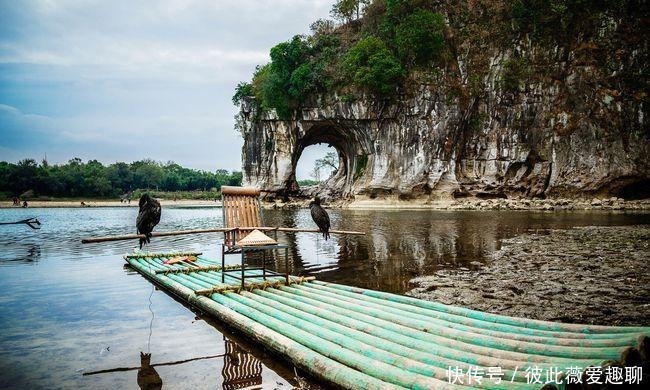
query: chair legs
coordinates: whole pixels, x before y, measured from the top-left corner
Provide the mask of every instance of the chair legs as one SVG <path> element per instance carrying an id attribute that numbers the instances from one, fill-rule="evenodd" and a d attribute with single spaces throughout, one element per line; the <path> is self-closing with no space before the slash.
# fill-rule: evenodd
<path id="1" fill-rule="evenodd" d="M 289 285 L 289 275 L 288 250 L 286 245 L 275 245 L 267 247 L 263 247 L 245 248 L 240 248 L 239 251 L 234 251 L 231 249 L 226 250 L 226 245 L 222 244 L 221 259 L 221 280 L 225 285 L 225 276 L 226 272 L 225 257 L 226 254 L 234 254 L 240 251 L 241 255 L 241 262 L 239 270 L 231 269 L 231 272 L 236 272 L 241 274 L 238 276 L 234 276 L 238 274 L 229 274 L 233 278 L 240 279 L 242 290 L 245 286 L 245 279 L 250 278 L 259 278 L 259 275 L 250 275 L 246 276 L 245 271 L 245 260 L 246 252 L 251 251 L 262 250 L 262 274 L 261 276 L 263 280 L 267 280 L 267 276 L 283 276 L 283 274 L 279 271 L 266 270 L 267 260 L 266 250 L 273 250 L 284 249 L 285 270 L 284 275 L 286 285 Z M 260 268 L 251 268 L 255 270 Z"/>
<path id="2" fill-rule="evenodd" d="M 221 264 L 222 268 L 221 271 L 222 275 L 221 280 L 222 278 L 222 283 L 225 283 L 225 245 L 222 244 L 222 260 Z"/>

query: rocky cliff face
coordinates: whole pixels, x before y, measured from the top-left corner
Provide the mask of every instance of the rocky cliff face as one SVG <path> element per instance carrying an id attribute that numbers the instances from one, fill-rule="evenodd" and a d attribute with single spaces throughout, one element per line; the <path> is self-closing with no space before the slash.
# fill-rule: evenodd
<path id="1" fill-rule="evenodd" d="M 647 121 L 647 39 L 624 40 L 626 32 L 621 20 L 606 19 L 589 40 L 573 39 L 562 46 L 537 43 L 525 37 L 506 46 L 468 40 L 457 42 L 453 64 L 441 71 L 415 77 L 407 92 L 394 101 L 378 101 L 364 96 L 353 102 L 345 102 L 337 96 L 321 96 L 308 103 L 290 120 L 281 120 L 272 112 L 261 112 L 249 101 L 242 105 L 236 125 L 245 140 L 242 154 L 244 183 L 262 188 L 268 197 L 301 194 L 295 179 L 295 168 L 304 148 L 317 143 L 326 143 L 336 148 L 340 159 L 339 169 L 321 190 L 326 197 L 391 197 L 432 200 L 453 197 L 586 197 L 606 195 L 634 198 L 650 196 L 650 134 Z"/>

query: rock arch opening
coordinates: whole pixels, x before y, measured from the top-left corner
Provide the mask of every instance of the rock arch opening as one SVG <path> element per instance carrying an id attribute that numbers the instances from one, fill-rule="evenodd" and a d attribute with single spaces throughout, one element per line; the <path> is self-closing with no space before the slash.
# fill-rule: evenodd
<path id="1" fill-rule="evenodd" d="M 334 198 L 351 196 L 352 188 L 359 162 L 364 160 L 359 156 L 367 156 L 368 146 L 363 144 L 353 128 L 334 123 L 318 124 L 305 128 L 304 135 L 296 140 L 296 144 L 293 151 L 291 165 L 291 173 L 286 183 L 285 190 L 288 195 L 299 196 L 310 196 L 319 195 L 326 198 Z M 318 185 L 301 189 L 297 179 L 296 170 L 299 162 L 306 149 L 314 145 L 321 145 L 336 153 L 338 160 L 336 169 Z"/>
<path id="2" fill-rule="evenodd" d="M 301 188 L 308 186 L 315 185 L 328 180 L 338 172 L 340 164 L 340 154 L 337 149 L 326 144 L 320 144 L 310 145 L 304 148 L 297 162 L 295 172 L 297 182 Z"/>

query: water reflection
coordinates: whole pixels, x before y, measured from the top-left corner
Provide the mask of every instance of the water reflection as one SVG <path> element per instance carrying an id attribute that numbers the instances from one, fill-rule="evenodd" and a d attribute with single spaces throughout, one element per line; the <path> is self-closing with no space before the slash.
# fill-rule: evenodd
<path id="1" fill-rule="evenodd" d="M 26 243 L 15 243 L 10 250 L 0 253 L 0 266 L 5 265 L 15 265 L 18 263 L 28 264 L 38 262 L 41 256 L 41 246 L 37 244 L 28 242 Z"/>
<path id="2" fill-rule="evenodd" d="M 224 355 L 224 361 L 222 370 L 223 382 L 223 390 L 233 390 L 247 388 L 256 388 L 252 386 L 262 385 L 263 380 L 262 375 L 262 363 L 257 359 L 234 342 L 229 340 L 224 337 L 225 347 L 226 351 Z"/>
<path id="3" fill-rule="evenodd" d="M 30 209 L 42 224 L 40 231 L 5 225 L 0 235 L 0 284 L 3 288 L 0 304 L 0 388 L 121 388 L 138 389 L 138 371 L 155 380 L 154 369 L 166 388 L 225 388 L 238 371 L 241 378 L 257 381 L 261 361 L 261 387 L 290 388 L 296 383 L 293 367 L 207 317 L 196 320 L 195 313 L 162 291 L 153 289 L 150 282 L 126 267 L 121 256 L 137 247 L 137 240 L 99 244 L 81 245 L 81 237 L 133 234 L 137 208 Z M 333 228 L 366 231 L 366 236 L 333 236 L 325 242 L 319 234 L 302 233 L 278 234 L 278 241 L 289 246 L 289 266 L 293 274 L 314 275 L 321 280 L 402 293 L 410 289 L 409 280 L 418 275 L 432 274 L 443 267 L 475 267 L 474 262 L 485 262 L 503 239 L 528 231 L 591 225 L 625 225 L 650 223 L 647 213 L 586 213 L 394 211 L 329 210 Z M 221 209 L 166 209 L 156 231 L 215 227 L 222 226 Z M 200 251 L 208 258 L 219 259 L 222 234 L 213 234 L 155 238 L 147 249 L 151 251 Z M 314 228 L 308 210 L 264 211 L 265 225 Z M 0 210 L 0 220 L 24 220 L 23 210 Z M 128 365 L 129 371 L 83 376 L 84 372 Z M 268 258 L 270 267 L 284 272 L 284 254 Z M 150 299 L 155 313 L 150 349 L 148 343 L 151 320 Z M 139 351 L 152 352 L 148 362 L 142 360 Z M 237 264 L 240 256 L 232 255 L 226 261 Z M 234 346 L 227 345 L 234 341 L 250 358 Z M 258 266 L 261 258 L 250 261 Z"/>
<path id="4" fill-rule="evenodd" d="M 150 364 L 151 358 L 151 353 L 147 353 L 141 352 L 140 355 L 141 364 L 138 370 L 137 379 L 137 383 L 141 390 L 158 390 L 162 388 L 163 381 L 158 373 L 154 367 Z"/>
<path id="5" fill-rule="evenodd" d="M 314 275 L 320 279 L 387 291 L 401 293 L 410 290 L 409 280 L 416 276 L 431 274 L 442 268 L 472 268 L 489 260 L 490 254 L 499 248 L 501 239 L 510 237 L 532 230 L 590 225 L 608 225 L 638 223 L 648 223 L 647 214 L 599 213 L 481 212 L 415 210 L 329 210 L 333 229 L 365 231 L 366 236 L 334 235 L 326 242 L 316 234 L 306 233 L 296 233 L 281 235 L 280 242 L 290 247 L 291 272 L 295 274 Z M 315 228 L 308 210 L 265 210 L 266 225 Z"/>

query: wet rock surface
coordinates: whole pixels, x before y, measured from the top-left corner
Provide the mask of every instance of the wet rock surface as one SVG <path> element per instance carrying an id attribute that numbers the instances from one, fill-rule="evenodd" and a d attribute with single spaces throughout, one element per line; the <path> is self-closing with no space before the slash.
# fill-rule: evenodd
<path id="1" fill-rule="evenodd" d="M 372 209 L 393 208 L 397 209 L 404 208 L 432 209 L 441 210 L 477 210 L 481 211 L 494 210 L 558 211 L 621 211 L 650 210 L 650 199 L 631 200 L 615 197 L 601 199 L 597 198 L 588 199 L 584 198 L 572 199 L 566 198 L 532 199 L 522 197 L 507 199 L 484 199 L 470 198 L 430 201 L 414 199 L 405 201 L 394 197 L 385 197 L 378 199 L 370 199 L 356 196 L 354 200 L 342 199 L 331 200 L 324 203 L 325 207 L 338 208 L 367 208 Z M 307 208 L 314 195 L 305 195 L 301 197 L 291 198 L 286 201 L 281 198 L 263 202 L 262 206 L 266 208 L 282 209 Z"/>
<path id="2" fill-rule="evenodd" d="M 492 199 L 486 200 L 468 199 L 456 200 L 449 205 L 446 209 L 459 210 L 527 210 L 550 211 L 593 210 L 641 210 L 650 209 L 650 199 L 636 200 L 627 201 L 622 198 L 614 197 L 609 198 L 577 199 L 562 198 L 540 199 L 517 198 L 509 199 Z"/>
<path id="3" fill-rule="evenodd" d="M 650 325 L 650 225 L 608 227 L 584 227 L 567 230 L 547 230 L 527 233 L 502 242 L 502 248 L 495 252 L 488 263 L 473 262 L 470 268 L 438 271 L 435 275 L 415 278 L 410 281 L 414 287 L 407 295 L 499 314 L 559 322 L 611 325 Z"/>

